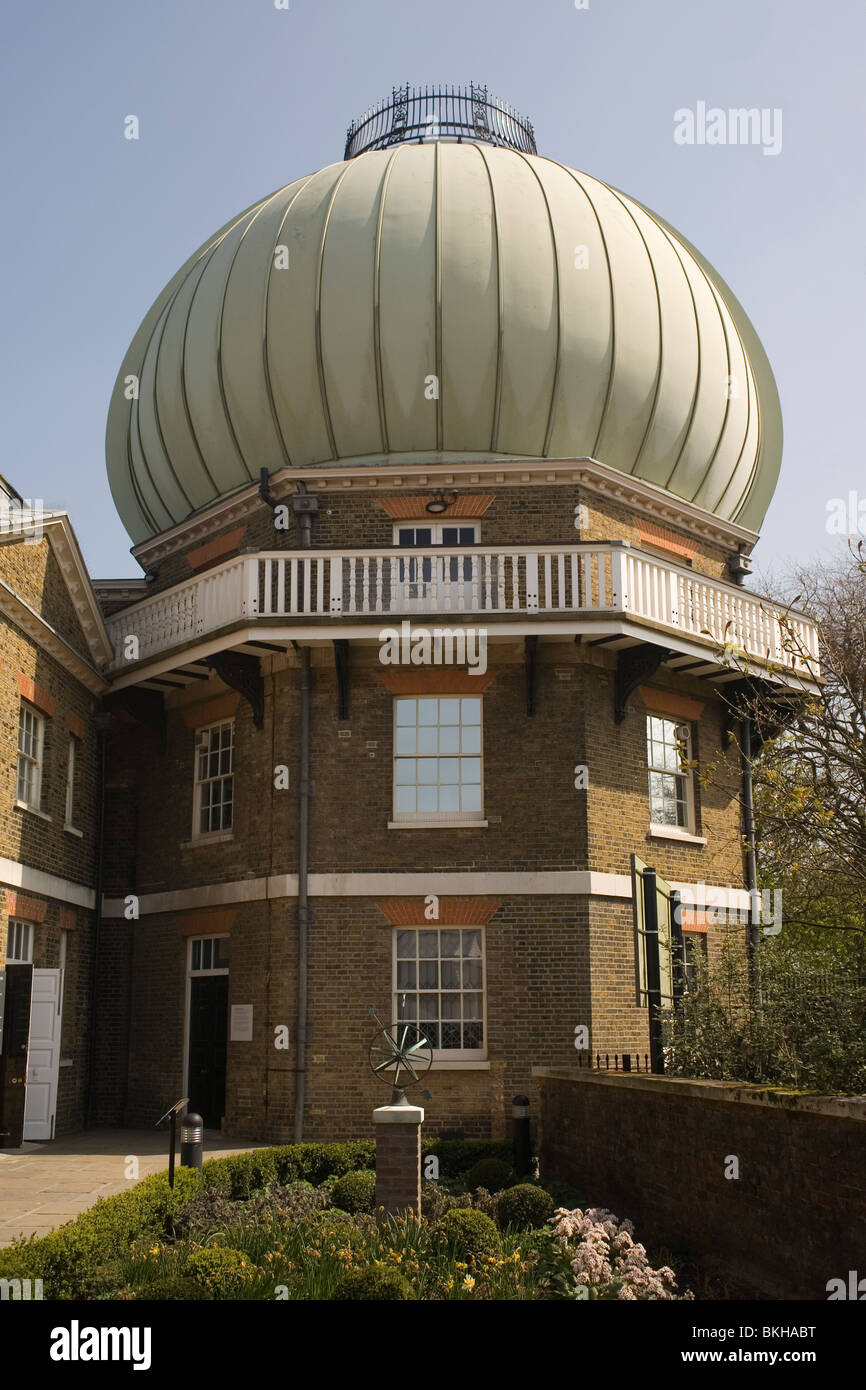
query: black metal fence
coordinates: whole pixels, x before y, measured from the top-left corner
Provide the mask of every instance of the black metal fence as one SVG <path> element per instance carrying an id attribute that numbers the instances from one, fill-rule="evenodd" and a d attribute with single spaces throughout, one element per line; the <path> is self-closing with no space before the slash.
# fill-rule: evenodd
<path id="1" fill-rule="evenodd" d="M 651 1072 L 652 1070 L 649 1054 L 622 1054 L 596 1053 L 594 1058 L 590 1053 L 579 1053 L 577 1057 L 577 1066 L 603 1071 L 611 1071 L 624 1073 Z"/>
<path id="2" fill-rule="evenodd" d="M 374 106 L 348 128 L 344 158 L 348 160 L 367 150 L 383 149 L 398 143 L 467 139 L 515 149 L 527 153 L 537 153 L 533 126 L 510 106 L 489 94 L 487 87 L 470 84 L 468 88 L 449 86 L 412 88 L 407 85 L 393 89 L 391 98 Z"/>

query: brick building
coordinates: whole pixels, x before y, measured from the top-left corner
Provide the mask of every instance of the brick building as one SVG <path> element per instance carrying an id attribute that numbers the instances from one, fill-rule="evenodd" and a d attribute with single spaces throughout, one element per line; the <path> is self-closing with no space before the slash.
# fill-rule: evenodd
<path id="1" fill-rule="evenodd" d="M 647 1051 L 648 1013 L 632 895 L 631 856 L 652 864 L 683 896 L 686 959 L 721 939 L 701 908 L 708 895 L 745 909 L 737 696 L 809 684 L 818 645 L 812 622 L 782 613 L 741 586 L 781 462 L 781 420 L 771 369 L 746 315 L 716 272 L 662 220 L 602 183 L 536 155 L 531 129 L 477 93 L 470 113 L 452 102 L 433 140 L 419 139 L 418 101 L 407 91 L 349 135 L 346 160 L 287 186 L 229 223 L 184 265 L 149 311 L 120 369 L 108 419 L 110 486 L 145 578 L 93 582 L 109 638 L 101 923 L 91 1118 L 100 1123 L 148 1124 L 181 1095 L 228 1133 L 286 1140 L 372 1133 L 371 1109 L 388 1095 L 366 1065 L 371 1011 L 418 1026 L 433 1046 L 426 1120 L 433 1129 L 502 1137 L 515 1092 L 532 1092 L 531 1067 L 572 1061 L 579 1028 L 591 1051 Z"/>
<path id="2" fill-rule="evenodd" d="M 98 722 L 92 718 L 109 684 L 103 673 L 113 653 L 68 516 L 36 509 L 0 479 L 0 739 L 5 750 L 0 787 L 0 1012 L 5 1020 L 0 1058 L 0 1145 L 6 1146 L 83 1127 L 92 1055 L 92 993 L 97 873 Z"/>

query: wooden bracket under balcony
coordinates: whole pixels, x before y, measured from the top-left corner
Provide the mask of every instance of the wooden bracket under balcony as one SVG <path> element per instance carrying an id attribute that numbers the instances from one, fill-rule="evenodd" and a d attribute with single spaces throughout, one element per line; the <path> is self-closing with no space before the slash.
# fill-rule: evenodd
<path id="1" fill-rule="evenodd" d="M 802 698 L 794 692 L 781 692 L 767 682 L 751 677 L 747 677 L 735 682 L 728 683 L 722 690 L 721 731 L 721 747 L 727 750 L 733 742 L 735 726 L 747 717 L 752 721 L 751 744 L 752 755 L 756 756 L 764 743 L 777 736 L 793 717 Z"/>
<path id="2" fill-rule="evenodd" d="M 264 684 L 261 676 L 259 659 L 249 654 L 230 651 L 225 651 L 214 654 L 206 659 L 204 664 L 208 665 L 226 685 L 239 692 L 249 705 L 252 711 L 254 724 L 257 729 L 262 729 L 264 724 Z"/>
<path id="3" fill-rule="evenodd" d="M 614 682 L 614 722 L 619 725 L 625 719 L 627 702 L 632 693 L 654 675 L 661 664 L 674 654 L 666 648 L 648 644 L 641 644 L 621 651 L 618 655 L 616 672 Z"/>

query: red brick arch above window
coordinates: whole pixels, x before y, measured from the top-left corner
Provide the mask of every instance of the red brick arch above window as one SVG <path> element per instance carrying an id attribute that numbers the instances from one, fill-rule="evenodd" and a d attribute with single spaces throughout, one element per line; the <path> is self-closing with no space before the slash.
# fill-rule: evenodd
<path id="1" fill-rule="evenodd" d="M 34 682 L 30 677 L 18 672 L 17 680 L 21 696 L 31 704 L 50 717 L 57 711 L 57 699 Z"/>
<path id="2" fill-rule="evenodd" d="M 9 917 L 35 923 L 42 923 L 45 919 L 47 908 L 47 902 L 28 897 L 9 889 L 5 889 L 5 896 Z"/>
<path id="3" fill-rule="evenodd" d="M 230 934 L 237 915 L 237 910 L 233 908 L 217 910 L 194 911 L 177 915 L 176 926 L 180 935 L 186 937 L 204 936 L 209 937 L 226 935 Z"/>
<path id="4" fill-rule="evenodd" d="M 455 695 L 482 695 L 497 673 L 489 671 L 476 676 L 467 671 L 438 668 L 437 670 L 397 670 L 378 673 L 389 691 L 394 695 L 403 696 L 421 695 L 440 696 Z"/>
<path id="5" fill-rule="evenodd" d="M 450 502 L 446 511 L 436 515 L 435 520 L 446 524 L 453 519 L 463 519 L 483 516 L 495 499 L 494 495 L 458 495 L 454 501 Z M 433 500 L 433 493 L 421 496 L 389 498 L 378 498 L 380 504 L 393 520 L 415 520 L 426 517 L 426 505 Z"/>
<path id="6" fill-rule="evenodd" d="M 497 900 L 476 898 L 465 900 L 450 899 L 442 897 L 439 901 L 439 917 L 428 922 L 425 916 L 426 898 L 392 899 L 377 902 L 377 906 L 392 926 L 399 927 L 448 926 L 471 927 L 487 925 L 501 904 Z"/>
<path id="7" fill-rule="evenodd" d="M 197 702 L 182 707 L 180 713 L 187 726 L 193 730 L 233 718 L 236 712 L 240 701 L 240 695 L 236 692 L 229 692 L 210 700 Z"/>
<path id="8" fill-rule="evenodd" d="M 641 540 L 660 549 L 666 550 L 688 560 L 692 559 L 697 552 L 698 548 L 697 544 L 689 541 L 684 537 L 674 532 L 638 518 L 636 522 L 636 529 Z"/>
<path id="9" fill-rule="evenodd" d="M 694 722 L 698 721 L 704 709 L 704 703 L 677 693 L 640 685 L 639 692 L 649 712 L 663 715 L 680 720 Z"/>

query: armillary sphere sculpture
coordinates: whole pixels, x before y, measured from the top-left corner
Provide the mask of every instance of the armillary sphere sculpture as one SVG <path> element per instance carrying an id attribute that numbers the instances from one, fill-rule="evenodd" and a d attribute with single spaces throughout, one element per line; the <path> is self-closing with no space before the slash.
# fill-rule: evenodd
<path id="1" fill-rule="evenodd" d="M 372 1007 L 369 1012 L 379 1025 L 380 1031 L 371 1042 L 369 1051 L 370 1063 L 374 1075 L 393 1085 L 391 1104 L 406 1104 L 405 1087 L 420 1084 L 432 1064 L 433 1052 L 429 1039 L 415 1024 L 401 1021 L 388 1026 L 384 1025 Z"/>

